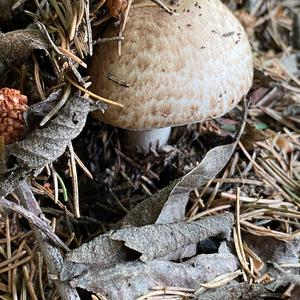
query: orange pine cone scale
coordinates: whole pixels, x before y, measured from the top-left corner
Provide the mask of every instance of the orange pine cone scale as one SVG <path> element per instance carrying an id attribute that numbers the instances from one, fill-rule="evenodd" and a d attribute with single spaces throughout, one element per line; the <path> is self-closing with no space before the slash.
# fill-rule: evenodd
<path id="1" fill-rule="evenodd" d="M 4 137 L 4 144 L 10 144 L 18 140 L 23 133 L 24 125 L 23 113 L 28 109 L 27 102 L 27 96 L 21 94 L 19 90 L 8 88 L 2 88 L 0 91 L 0 136 Z"/>

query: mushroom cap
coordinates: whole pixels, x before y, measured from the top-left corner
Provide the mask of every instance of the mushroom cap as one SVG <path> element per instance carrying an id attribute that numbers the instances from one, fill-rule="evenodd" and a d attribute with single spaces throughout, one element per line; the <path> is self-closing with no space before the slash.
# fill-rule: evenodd
<path id="1" fill-rule="evenodd" d="M 242 25 L 225 5 L 220 0 L 182 0 L 175 9 L 181 13 L 177 15 L 170 15 L 156 5 L 148 3 L 133 5 L 130 10 L 129 17 L 123 34 L 124 38 L 121 48 L 121 57 L 118 53 L 118 46 L 116 42 L 101 43 L 96 49 L 89 70 L 91 77 L 92 85 L 91 89 L 98 94 L 123 104 L 123 108 L 111 106 L 103 113 L 98 111 L 93 115 L 104 122 L 124 129 L 141 130 L 181 125 L 199 122 L 220 116 L 231 110 L 249 90 L 252 84 L 253 74 L 253 64 L 251 51 L 248 39 Z M 105 33 L 106 37 L 118 36 L 118 29 L 110 27 Z M 124 86 L 124 82 L 128 83 L 129 87 Z"/>

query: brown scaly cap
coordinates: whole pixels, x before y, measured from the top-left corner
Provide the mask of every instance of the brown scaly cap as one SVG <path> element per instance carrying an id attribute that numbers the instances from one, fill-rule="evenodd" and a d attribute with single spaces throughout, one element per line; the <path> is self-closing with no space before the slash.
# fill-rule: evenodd
<path id="1" fill-rule="evenodd" d="M 123 104 L 124 108 L 109 107 L 105 113 L 97 112 L 95 116 L 108 124 L 127 129 L 139 130 L 175 126 L 202 121 L 220 116 L 231 110 L 249 90 L 252 84 L 253 74 L 253 66 L 251 50 L 245 31 L 238 20 L 220 0 L 183 0 L 175 8 L 180 15 L 169 15 L 162 9 L 150 3 L 132 5 L 123 35 L 125 39 L 122 43 L 122 53 L 119 57 L 117 43 L 113 42 L 99 45 L 95 52 L 89 70 L 92 82 L 92 90 L 102 96 L 110 98 Z M 111 28 L 106 31 L 105 37 L 118 36 L 118 29 Z M 120 81 L 126 81 L 130 86 L 125 87 L 106 75 L 111 74 Z"/>
<path id="2" fill-rule="evenodd" d="M 15 142 L 21 135 L 23 131 L 24 127 L 23 112 L 27 110 L 28 106 L 27 105 L 27 97 L 21 94 L 18 90 L 7 88 L 2 88 L 0 91 L 0 136 L 4 136 L 4 143 L 9 144 Z"/>

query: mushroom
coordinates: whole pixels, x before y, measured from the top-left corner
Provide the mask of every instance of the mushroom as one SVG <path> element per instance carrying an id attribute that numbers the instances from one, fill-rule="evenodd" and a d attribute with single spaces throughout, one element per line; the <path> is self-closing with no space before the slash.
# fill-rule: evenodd
<path id="1" fill-rule="evenodd" d="M 150 2 L 139 3 L 131 6 L 129 16 L 123 33 L 124 39 L 121 45 L 121 56 L 118 52 L 118 45 L 112 42 L 100 44 L 96 49 L 89 68 L 93 91 L 123 104 L 124 108 L 110 107 L 103 113 L 98 110 L 93 116 L 108 124 L 126 129 L 127 147 L 143 149 L 147 152 L 150 145 L 162 145 L 167 142 L 170 132 L 170 127 L 199 122 L 220 116 L 231 110 L 249 90 L 252 84 L 253 74 L 253 64 L 251 50 L 247 36 L 241 24 L 226 6 L 220 0 L 182 0 L 173 7 L 176 14 L 170 15 L 163 9 Z M 111 26 L 105 32 L 104 37 L 112 37 L 118 35 L 118 29 Z"/>

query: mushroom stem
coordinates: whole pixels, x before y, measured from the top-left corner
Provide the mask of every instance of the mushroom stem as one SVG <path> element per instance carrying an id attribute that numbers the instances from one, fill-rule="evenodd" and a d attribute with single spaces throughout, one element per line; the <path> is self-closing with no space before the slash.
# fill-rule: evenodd
<path id="1" fill-rule="evenodd" d="M 122 130 L 122 134 L 124 138 L 124 143 L 127 150 L 131 152 L 136 151 L 140 153 L 149 153 L 150 148 L 154 148 L 158 147 L 159 148 L 166 144 L 170 135 L 171 127 L 162 128 L 147 130 L 142 130 L 138 131 L 130 130 Z"/>

